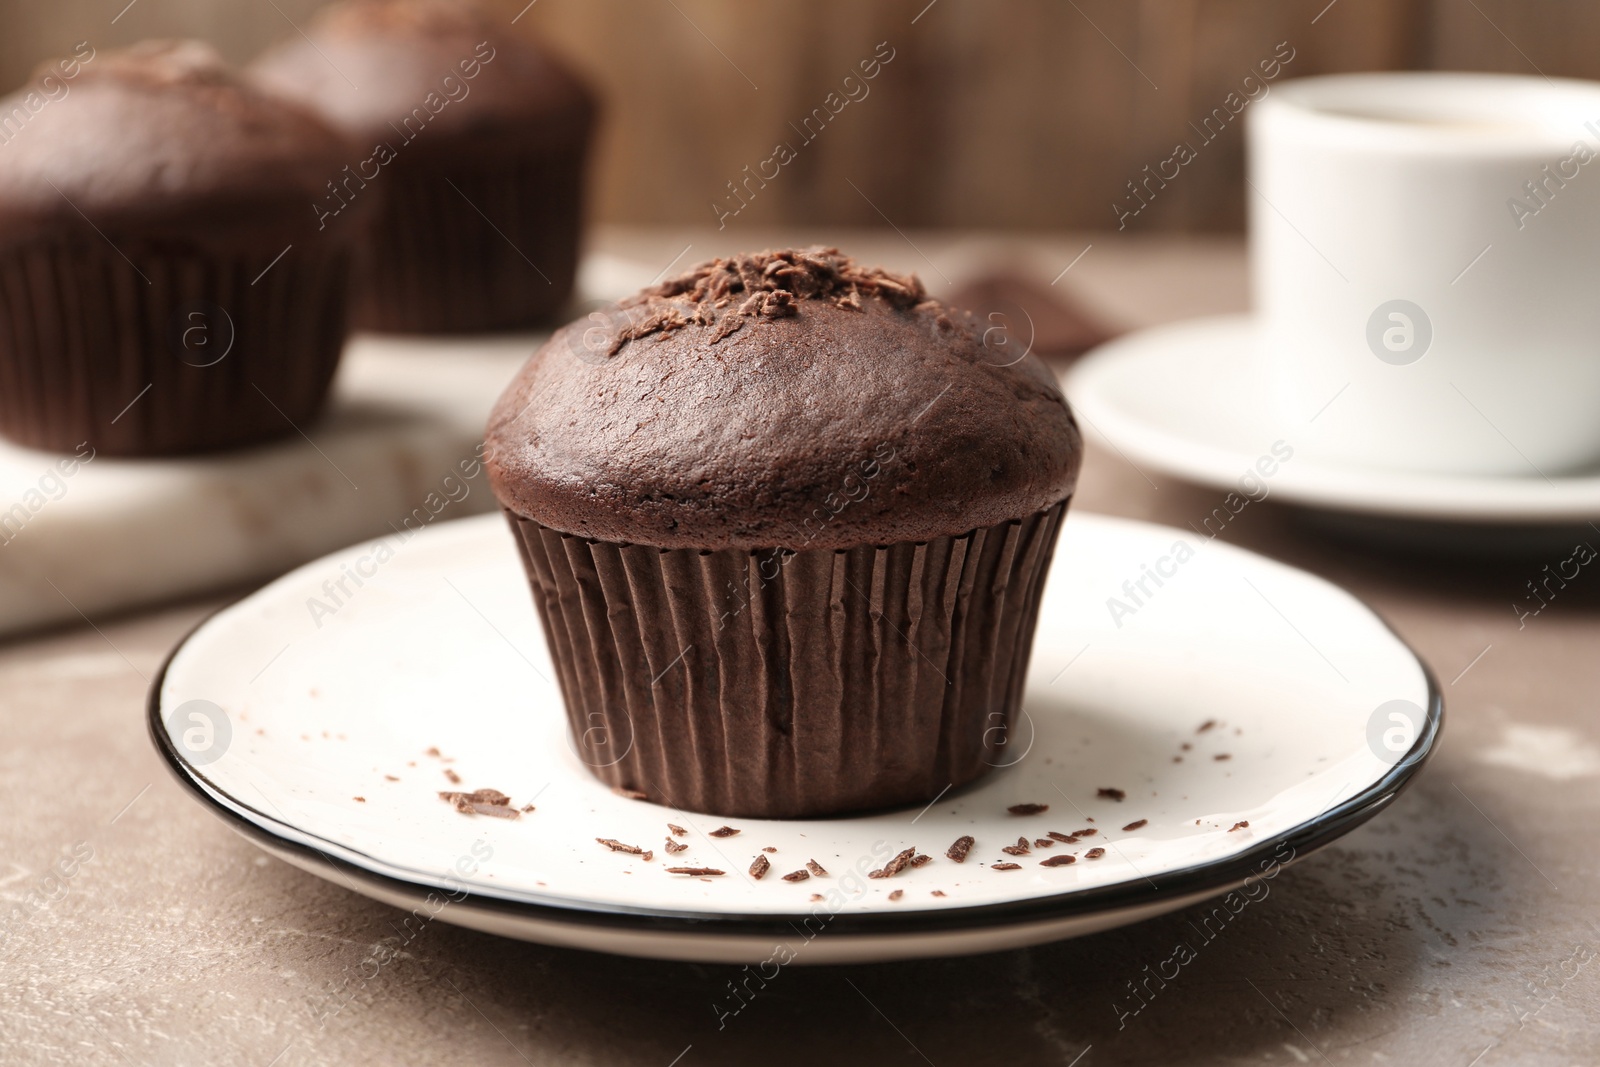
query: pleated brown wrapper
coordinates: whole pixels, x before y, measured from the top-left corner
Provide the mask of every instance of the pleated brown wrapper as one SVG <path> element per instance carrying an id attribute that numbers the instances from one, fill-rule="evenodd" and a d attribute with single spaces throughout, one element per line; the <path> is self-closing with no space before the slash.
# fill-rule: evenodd
<path id="1" fill-rule="evenodd" d="M 557 669 L 578 754 L 601 781 L 666 805 L 729 816 L 798 818 L 926 802 L 994 767 L 1021 701 L 1040 599 L 1068 501 L 1055 507 L 1019 520 L 923 543 L 793 552 L 671 550 L 585 541 L 508 512 Z"/>
<path id="2" fill-rule="evenodd" d="M 230 255 L 197 247 L 142 248 L 129 240 L 120 244 L 133 263 L 102 242 L 90 243 L 68 238 L 0 251 L 0 433 L 23 446 L 69 453 L 86 441 L 100 454 L 137 456 L 200 453 L 255 444 L 293 435 L 316 418 L 324 406 L 345 338 L 350 248 L 340 245 L 298 247 L 270 268 L 273 250 Z"/>
<path id="3" fill-rule="evenodd" d="M 397 164 L 384 189 L 379 218 L 357 263 L 352 323 L 358 328 L 390 332 L 459 333 L 526 328 L 545 321 L 568 305 L 576 280 L 584 155 L 581 145 L 569 151 L 525 154 L 483 165 L 462 165 L 434 170 Z"/>

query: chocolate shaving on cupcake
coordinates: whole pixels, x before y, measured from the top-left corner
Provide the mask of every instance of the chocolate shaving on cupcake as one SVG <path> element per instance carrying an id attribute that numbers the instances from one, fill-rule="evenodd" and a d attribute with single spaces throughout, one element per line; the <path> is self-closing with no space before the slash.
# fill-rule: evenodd
<path id="1" fill-rule="evenodd" d="M 660 333 L 668 333 L 691 326 L 712 327 L 706 343 L 714 345 L 737 332 L 751 320 L 783 318 L 797 314 L 800 300 L 821 300 L 849 310 L 862 310 L 862 296 L 876 297 L 896 309 L 906 310 L 923 302 L 927 295 L 919 279 L 861 266 L 835 248 L 772 251 L 708 261 L 619 303 L 616 310 L 621 324 L 612 335 L 606 355 L 615 356 L 627 343 Z"/>

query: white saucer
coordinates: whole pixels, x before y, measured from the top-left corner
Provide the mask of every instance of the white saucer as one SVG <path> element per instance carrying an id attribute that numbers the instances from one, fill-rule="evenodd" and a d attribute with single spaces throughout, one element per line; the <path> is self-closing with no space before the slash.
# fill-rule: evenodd
<path id="1" fill-rule="evenodd" d="M 1254 319 L 1235 315 L 1201 319 L 1135 332 L 1097 348 L 1068 372 L 1064 390 L 1086 429 L 1139 466 L 1219 489 L 1238 491 L 1241 477 L 1280 439 L 1292 443 L 1302 427 L 1285 425 L 1271 416 L 1254 350 Z M 1600 473 L 1582 473 L 1545 479 L 1530 471 L 1528 477 L 1465 477 L 1332 465 L 1297 454 L 1266 481 L 1271 498 L 1320 508 L 1421 520 L 1513 525 L 1581 524 L 1600 518 Z"/>
<path id="2" fill-rule="evenodd" d="M 1111 928 L 1265 879 L 1383 809 L 1428 756 L 1442 719 L 1440 694 L 1425 666 L 1370 609 L 1326 581 L 1244 551 L 1164 527 L 1075 513 L 1066 523 L 1041 615 L 1025 708 L 990 776 L 918 809 L 840 818 L 770 822 L 687 813 L 612 794 L 573 755 L 557 687 L 510 535 L 498 515 L 430 526 L 378 566 L 364 544 L 299 569 L 209 618 L 176 649 L 151 689 L 151 737 L 179 779 L 230 825 L 285 861 L 416 914 L 407 927 L 438 919 L 514 937 L 631 955 L 706 961 L 835 963 L 1002 950 Z M 490 787 L 536 809 L 513 820 L 459 813 L 436 792 Z M 1106 603 L 1147 566 L 1172 573 L 1115 622 Z M 348 572 L 363 578 L 331 616 L 309 605 Z M 1097 835 L 1012 857 L 1001 847 L 1094 827 Z M 887 879 L 864 876 L 912 846 L 933 859 Z M 1415 709 L 1401 734 L 1374 741 L 1396 723 L 1379 709 L 1394 700 Z M 667 866 L 716 867 L 727 875 L 702 879 L 666 873 Z M 667 855 L 668 822 L 686 828 L 687 851 Z M 964 834 L 977 840 L 964 864 L 945 853 Z M 652 850 L 652 859 L 610 850 L 597 837 Z M 812 859 L 829 875 L 785 882 Z M 763 855 L 773 870 L 758 881 L 745 872 Z M 1042 815 L 1009 814 L 1016 804 L 1048 804 Z M 1045 868 L 1040 861 L 1071 851 L 1075 864 Z M 191 700 L 221 706 L 209 721 Z M 738 836 L 708 836 L 727 823 Z"/>

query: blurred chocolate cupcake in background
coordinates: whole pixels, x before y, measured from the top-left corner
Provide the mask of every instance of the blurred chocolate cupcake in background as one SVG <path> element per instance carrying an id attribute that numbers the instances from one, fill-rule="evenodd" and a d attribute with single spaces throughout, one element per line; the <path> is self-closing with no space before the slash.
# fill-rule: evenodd
<path id="1" fill-rule="evenodd" d="M 355 326 L 379 331 L 452 333 L 520 329 L 537 324 L 566 309 L 576 274 L 584 164 L 597 109 L 590 91 L 561 62 L 486 11 L 460 0 L 347 0 L 324 10 L 302 37 L 291 38 L 256 60 L 251 72 L 262 86 L 317 109 L 350 139 L 349 159 L 319 193 L 318 222 L 329 230 L 342 226 L 349 209 L 382 193 L 381 216 L 359 270 Z"/>
<path id="2" fill-rule="evenodd" d="M 0 434 L 30 447 L 70 452 L 86 442 L 102 455 L 160 455 L 212 451 L 291 435 L 317 416 L 325 400 L 345 338 L 350 259 L 364 222 L 354 217 L 342 232 L 319 232 L 311 204 L 343 161 L 343 141 L 314 114 L 249 86 L 208 44 L 154 40 L 124 51 L 97 54 L 85 44 L 71 60 L 45 64 L 31 83 L 0 102 L 0 115 L 27 115 L 0 151 Z"/>

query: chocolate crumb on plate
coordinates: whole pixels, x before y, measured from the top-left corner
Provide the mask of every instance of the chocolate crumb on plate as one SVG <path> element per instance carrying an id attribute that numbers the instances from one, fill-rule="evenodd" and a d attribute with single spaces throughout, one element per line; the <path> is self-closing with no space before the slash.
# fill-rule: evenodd
<path id="1" fill-rule="evenodd" d="M 1248 828 L 1250 824 L 1247 820 L 1236 822 L 1230 829 L 1228 832 L 1233 832 L 1243 828 Z"/>
<path id="2" fill-rule="evenodd" d="M 508 806 L 511 798 L 495 789 L 480 789 L 469 793 L 441 791 L 436 795 L 454 806 L 457 811 L 466 814 L 480 814 L 498 818 L 514 819 L 519 817 L 519 811 Z"/>
<path id="3" fill-rule="evenodd" d="M 770 868 L 770 862 L 764 854 L 756 856 L 749 868 L 749 873 L 753 879 L 758 880 L 762 879 L 768 872 Z"/>
<path id="4" fill-rule="evenodd" d="M 709 832 L 709 836 L 720 838 L 725 838 L 734 836 L 740 833 L 740 830 L 726 825 Z"/>
<path id="5" fill-rule="evenodd" d="M 869 878 L 878 879 L 892 877 L 898 874 L 909 866 L 917 853 L 914 847 L 902 851 L 885 864 L 884 868 L 869 873 Z"/>
<path id="6" fill-rule="evenodd" d="M 762 852 L 769 853 L 775 853 L 779 850 L 772 846 L 766 846 L 762 848 Z"/>
<path id="7" fill-rule="evenodd" d="M 937 897 L 944 897 L 947 895 L 941 890 L 933 890 L 931 893 L 932 896 Z"/>
<path id="8" fill-rule="evenodd" d="M 1091 827 L 1074 832 L 1073 837 L 1081 837 L 1094 836 L 1098 833 L 1097 829 Z"/>
<path id="9" fill-rule="evenodd" d="M 671 833 L 680 837 L 687 836 L 688 831 L 684 828 L 675 824 L 669 822 L 667 825 Z"/>
<path id="10" fill-rule="evenodd" d="M 1071 844 L 1076 842 L 1078 834 L 1066 834 L 1055 831 L 1047 831 L 1047 837 L 1056 841 Z"/>
<path id="11" fill-rule="evenodd" d="M 782 876 L 782 880 L 789 882 L 798 882 L 810 879 L 810 872 L 802 868 L 789 873 Z"/>
<path id="12" fill-rule="evenodd" d="M 617 787 L 612 790 L 615 794 L 626 799 L 641 800 L 648 800 L 648 794 L 638 790 L 625 787 Z"/>
<path id="13" fill-rule="evenodd" d="M 904 894 L 904 889 L 897 889 L 889 893 L 888 898 L 891 901 L 896 901 L 901 900 Z"/>
<path id="14" fill-rule="evenodd" d="M 595 840 L 612 851 L 638 855 L 644 855 L 645 850 L 637 846 L 627 844 L 614 839 L 596 838 Z"/>
<path id="15" fill-rule="evenodd" d="M 914 868 L 923 866 L 931 861 L 931 856 L 924 854 L 916 854 L 911 861 L 911 866 Z"/>
<path id="16" fill-rule="evenodd" d="M 1010 814 L 1018 816 L 1029 816 L 1045 813 L 1049 808 L 1049 804 L 1031 803 L 1019 803 L 1006 808 Z"/>
<path id="17" fill-rule="evenodd" d="M 1097 797 L 1111 800 L 1119 802 L 1125 799 L 1126 794 L 1124 790 L 1111 787 L 1101 787 L 1097 789 Z"/>
<path id="18" fill-rule="evenodd" d="M 812 893 L 808 899 L 812 902 L 822 901 L 824 899 L 822 894 L 818 893 Z"/>
<path id="19" fill-rule="evenodd" d="M 641 855 L 641 859 L 646 862 L 650 862 L 653 858 L 653 851 L 649 850 L 644 850 Z"/>
<path id="20" fill-rule="evenodd" d="M 458 773 L 452 769 L 447 767 L 442 770 L 447 779 L 453 784 L 460 784 L 462 780 Z"/>
<path id="21" fill-rule="evenodd" d="M 1124 832 L 1129 832 L 1137 830 L 1147 825 L 1148 819 L 1140 819 L 1126 825 L 1122 828 Z"/>
<path id="22" fill-rule="evenodd" d="M 1231 759 L 1231 754 L 1225 753 L 1220 753 L 1213 756 L 1214 761 L 1226 761 Z"/>
<path id="23" fill-rule="evenodd" d="M 400 781 L 401 779 L 397 776 L 385 774 L 384 776 L 385 780 L 390 781 Z"/>
<path id="24" fill-rule="evenodd" d="M 1069 854 L 1058 854 L 1041 861 L 1040 866 L 1047 867 L 1054 867 L 1068 865 L 1072 864 L 1076 862 L 1076 856 Z"/>
<path id="25" fill-rule="evenodd" d="M 1218 725 L 1217 719 L 1207 719 L 1196 730 L 1197 734 L 1206 732 L 1212 729 Z"/>
<path id="26" fill-rule="evenodd" d="M 703 867 L 674 867 L 665 869 L 666 873 L 694 876 L 724 876 L 725 872 L 718 869 Z"/>
<path id="27" fill-rule="evenodd" d="M 1005 871 L 1021 869 L 1021 865 L 1013 862 L 1005 862 L 992 864 L 992 869 Z"/>
<path id="28" fill-rule="evenodd" d="M 670 854 L 682 852 L 688 850 L 688 845 L 683 843 L 675 842 L 670 838 L 666 838 L 665 843 L 666 851 Z"/>
<path id="29" fill-rule="evenodd" d="M 357 802 L 366 803 L 366 798 L 363 796 L 354 796 L 352 799 Z"/>
<path id="30" fill-rule="evenodd" d="M 1086 859 L 1092 860 L 1102 858 L 1105 854 L 1106 850 L 1101 847 L 1090 848 L 1084 855 Z"/>
<path id="31" fill-rule="evenodd" d="M 425 750 L 425 755 L 437 758 L 441 757 L 441 752 L 435 745 Z"/>
<path id="32" fill-rule="evenodd" d="M 813 859 L 807 859 L 806 867 L 812 875 L 819 877 L 828 877 L 828 872 L 818 863 Z"/>
<path id="33" fill-rule="evenodd" d="M 947 857 L 955 862 L 960 863 L 964 861 L 976 841 L 972 836 L 961 836 L 948 849 L 946 853 Z"/>
<path id="34" fill-rule="evenodd" d="M 1036 839 L 1033 843 L 1034 847 L 1043 849 L 1052 848 L 1056 842 L 1049 837 Z"/>
<path id="35" fill-rule="evenodd" d="M 534 805 L 530 803 L 519 809 L 521 813 L 530 813 L 536 810 Z"/>

